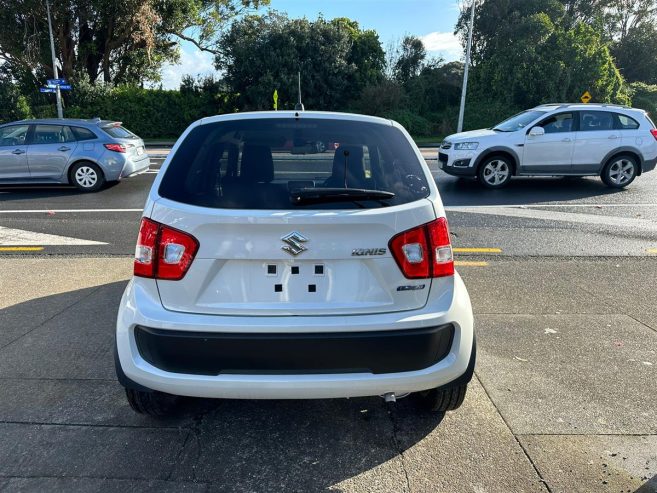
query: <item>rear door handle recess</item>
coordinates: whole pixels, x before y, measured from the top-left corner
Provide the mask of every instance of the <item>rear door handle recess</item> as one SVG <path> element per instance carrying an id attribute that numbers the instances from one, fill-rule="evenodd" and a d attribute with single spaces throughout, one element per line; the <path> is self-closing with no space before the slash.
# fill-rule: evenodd
<path id="1" fill-rule="evenodd" d="M 70 150 L 70 148 L 66 146 L 62 146 L 57 150 L 64 152 Z"/>
<path id="2" fill-rule="evenodd" d="M 24 154 L 26 151 L 19 149 L 15 149 L 17 150 L 12 151 L 12 154 L 19 155 Z"/>

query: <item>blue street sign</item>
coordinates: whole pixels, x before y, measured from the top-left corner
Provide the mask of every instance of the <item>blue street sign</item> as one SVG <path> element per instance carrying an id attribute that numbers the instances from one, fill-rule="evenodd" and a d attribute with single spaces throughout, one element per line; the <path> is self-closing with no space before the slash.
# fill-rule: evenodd
<path id="1" fill-rule="evenodd" d="M 72 88 L 73 87 L 69 84 L 62 84 L 60 85 L 59 86 L 60 90 L 71 90 Z"/>
<path id="2" fill-rule="evenodd" d="M 43 93 L 55 93 L 56 91 L 56 89 L 55 88 L 47 87 L 42 87 L 41 89 L 40 87 L 40 92 Z"/>
<path id="3" fill-rule="evenodd" d="M 58 79 L 49 79 L 47 80 L 47 84 L 49 87 L 52 86 L 63 85 L 67 84 L 67 80 L 65 79 L 60 78 Z"/>

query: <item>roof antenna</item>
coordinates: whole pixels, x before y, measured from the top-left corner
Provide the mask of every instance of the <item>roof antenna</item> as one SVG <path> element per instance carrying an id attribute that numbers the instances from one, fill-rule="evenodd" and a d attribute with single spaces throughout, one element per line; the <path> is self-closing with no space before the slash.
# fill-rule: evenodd
<path id="1" fill-rule="evenodd" d="M 298 72 L 298 101 L 296 105 L 295 106 L 295 111 L 304 111 L 304 105 L 302 104 L 301 97 L 301 85 L 300 72 Z"/>

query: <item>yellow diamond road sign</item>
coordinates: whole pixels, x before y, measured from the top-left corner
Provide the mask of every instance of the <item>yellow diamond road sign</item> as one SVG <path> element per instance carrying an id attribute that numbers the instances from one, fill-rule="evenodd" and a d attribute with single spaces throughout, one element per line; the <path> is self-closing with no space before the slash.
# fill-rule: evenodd
<path id="1" fill-rule="evenodd" d="M 589 102 L 592 98 L 591 93 L 590 95 L 589 91 L 585 91 L 581 97 L 581 101 L 586 104 L 589 103 Z"/>

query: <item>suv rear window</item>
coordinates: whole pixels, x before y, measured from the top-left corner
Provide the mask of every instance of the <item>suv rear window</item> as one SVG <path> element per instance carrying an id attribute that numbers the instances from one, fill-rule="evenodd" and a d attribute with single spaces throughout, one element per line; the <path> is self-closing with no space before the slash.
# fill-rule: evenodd
<path id="1" fill-rule="evenodd" d="M 637 121 L 630 117 L 626 115 L 622 114 L 614 113 L 614 128 L 623 130 L 634 129 L 638 129 L 640 125 Z"/>
<path id="2" fill-rule="evenodd" d="M 159 190 L 161 196 L 178 202 L 207 207 L 233 209 L 339 209 L 372 208 L 407 203 L 428 196 L 429 190 L 421 163 L 408 140 L 400 130 L 390 125 L 349 120 L 264 118 L 217 122 L 198 126 L 189 133 L 174 155 L 163 177 Z M 291 193 L 316 188 L 320 193 L 323 188 L 354 188 L 395 193 L 393 198 L 298 204 L 291 203 Z"/>

